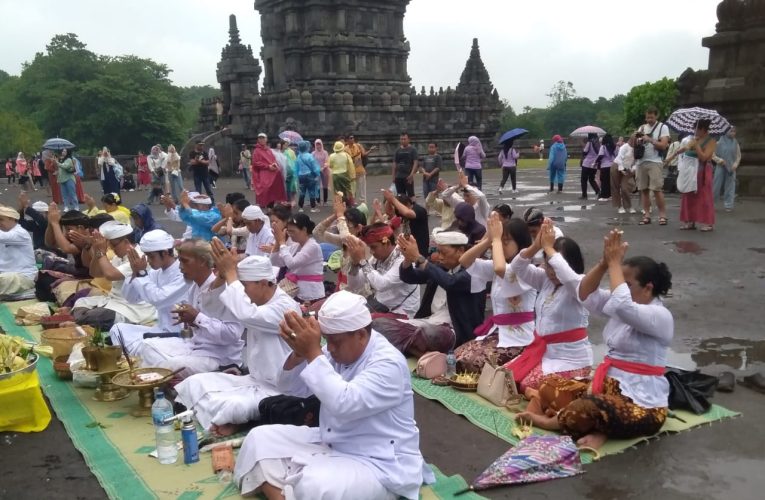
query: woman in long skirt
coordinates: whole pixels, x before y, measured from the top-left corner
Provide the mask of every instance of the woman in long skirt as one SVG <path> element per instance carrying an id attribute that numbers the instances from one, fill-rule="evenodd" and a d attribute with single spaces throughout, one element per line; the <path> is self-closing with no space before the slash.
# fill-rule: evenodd
<path id="1" fill-rule="evenodd" d="M 713 170 L 711 161 L 716 149 L 716 140 L 709 135 L 710 120 L 703 119 L 698 121 L 694 138 L 689 144 L 685 152 L 686 156 L 694 157 L 698 159 L 697 176 L 697 188 L 695 192 L 685 193 L 681 195 L 681 204 L 680 219 L 683 224 L 680 229 L 689 230 L 696 229 L 697 222 L 703 226 L 699 229 L 704 232 L 713 231 L 715 219 L 713 188 Z"/>

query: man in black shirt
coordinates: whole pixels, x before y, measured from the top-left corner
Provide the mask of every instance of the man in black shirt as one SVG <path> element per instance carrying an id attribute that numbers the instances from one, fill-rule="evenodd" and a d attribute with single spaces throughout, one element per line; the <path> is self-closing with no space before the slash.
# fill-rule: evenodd
<path id="1" fill-rule="evenodd" d="M 429 230 L 427 209 L 419 205 L 406 195 L 400 194 L 396 197 L 390 190 L 385 190 L 383 194 L 386 201 L 394 207 L 396 214 L 403 218 L 404 232 L 412 235 L 416 241 L 418 249 L 421 255 L 427 256 L 429 252 L 430 234 Z"/>
<path id="2" fill-rule="evenodd" d="M 214 197 L 210 182 L 208 167 L 209 163 L 209 158 L 207 153 L 204 149 L 204 142 L 199 142 L 195 145 L 195 149 L 190 152 L 189 155 L 190 164 L 193 175 L 195 188 L 196 191 L 201 193 L 201 189 L 203 185 L 207 194 L 212 200 L 214 205 Z"/>
<path id="3" fill-rule="evenodd" d="M 401 133 L 401 145 L 396 151 L 394 157 L 392 177 L 398 194 L 403 195 L 405 194 L 411 198 L 415 197 L 414 188 L 414 176 L 418 168 L 418 154 L 416 148 L 410 144 L 408 132 Z"/>

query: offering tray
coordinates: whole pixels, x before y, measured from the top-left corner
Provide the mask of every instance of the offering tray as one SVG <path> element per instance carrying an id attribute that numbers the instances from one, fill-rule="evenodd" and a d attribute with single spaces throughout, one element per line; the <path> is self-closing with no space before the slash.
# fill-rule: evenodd
<path id="1" fill-rule="evenodd" d="M 151 416 L 151 407 L 154 401 L 154 388 L 162 385 L 168 381 L 175 373 L 171 370 L 163 368 L 153 368 L 147 367 L 124 371 L 118 373 L 111 378 L 111 383 L 126 390 L 137 390 L 139 399 L 138 406 L 131 413 L 134 417 Z"/>

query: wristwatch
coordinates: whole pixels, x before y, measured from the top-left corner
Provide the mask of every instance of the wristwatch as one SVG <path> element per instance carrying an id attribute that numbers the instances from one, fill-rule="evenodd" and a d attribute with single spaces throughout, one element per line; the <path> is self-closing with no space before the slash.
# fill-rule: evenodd
<path id="1" fill-rule="evenodd" d="M 368 261 L 366 259 L 364 259 L 360 261 L 359 260 L 358 267 L 366 267 L 368 265 Z"/>
<path id="2" fill-rule="evenodd" d="M 105 253 L 100 251 L 96 251 L 94 254 L 94 258 L 98 259 L 105 256 Z"/>
<path id="3" fill-rule="evenodd" d="M 145 269 L 138 271 L 136 274 L 137 277 L 146 277 L 148 274 L 148 272 Z"/>
<path id="4" fill-rule="evenodd" d="M 426 259 L 421 255 L 420 255 L 415 262 L 417 266 L 419 266 L 423 265 L 426 261 Z"/>

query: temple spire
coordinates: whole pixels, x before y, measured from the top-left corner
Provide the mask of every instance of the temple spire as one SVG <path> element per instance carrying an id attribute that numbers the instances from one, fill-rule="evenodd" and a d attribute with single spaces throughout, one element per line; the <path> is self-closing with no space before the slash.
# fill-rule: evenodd
<path id="1" fill-rule="evenodd" d="M 463 71 L 457 89 L 458 92 L 477 92 L 481 93 L 485 91 L 488 95 L 493 89 L 493 85 L 490 79 L 489 74 L 481 58 L 480 51 L 477 38 L 474 38 L 469 58 Z"/>
<path id="2" fill-rule="evenodd" d="M 239 34 L 239 29 L 238 31 L 236 16 L 232 13 L 229 18 L 229 45 L 240 45 L 241 41 Z"/>

